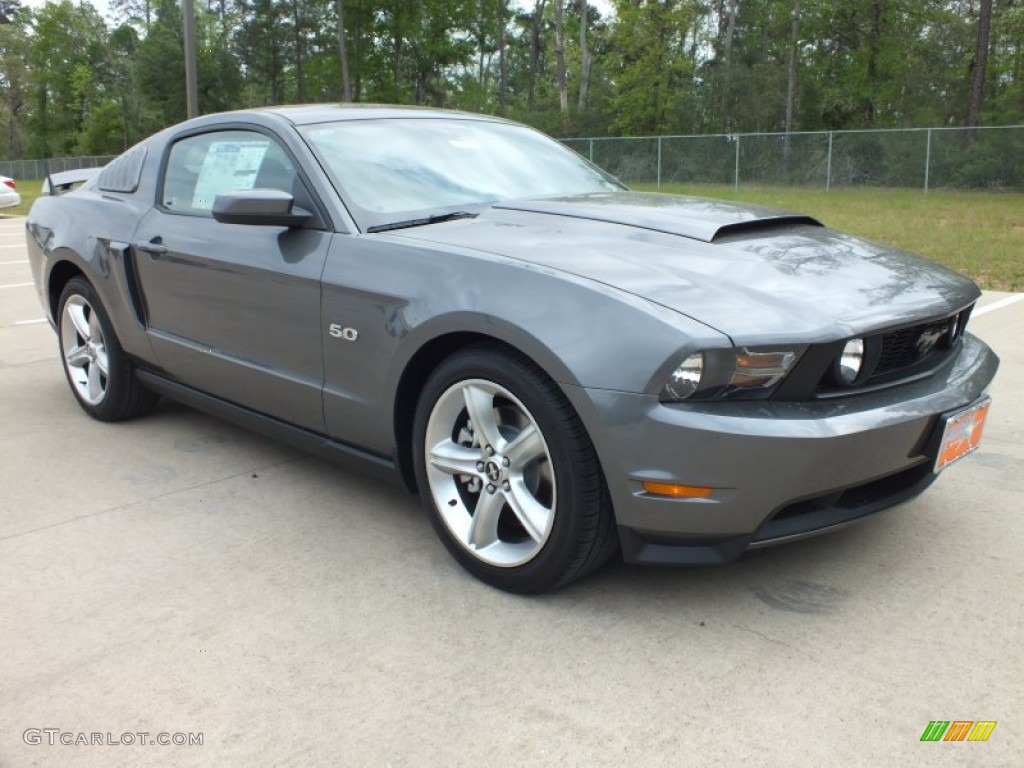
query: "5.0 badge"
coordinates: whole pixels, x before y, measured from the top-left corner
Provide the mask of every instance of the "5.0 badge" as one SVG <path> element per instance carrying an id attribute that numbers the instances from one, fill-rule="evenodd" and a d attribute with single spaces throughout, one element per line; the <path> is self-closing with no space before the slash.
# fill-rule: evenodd
<path id="1" fill-rule="evenodd" d="M 343 327 L 339 324 L 333 323 L 329 325 L 328 331 L 330 336 L 348 341 L 356 341 L 358 338 L 358 332 L 356 329 L 348 327 Z"/>

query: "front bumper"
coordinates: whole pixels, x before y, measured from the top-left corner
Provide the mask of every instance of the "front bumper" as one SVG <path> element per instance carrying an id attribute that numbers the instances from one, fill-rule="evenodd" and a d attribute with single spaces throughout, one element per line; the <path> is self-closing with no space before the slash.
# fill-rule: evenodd
<path id="1" fill-rule="evenodd" d="M 576 388 L 568 393 L 590 431 L 607 480 L 627 562 L 674 564 L 718 563 L 733 560 L 748 549 L 789 541 L 832 530 L 916 496 L 931 484 L 941 415 L 968 405 L 981 397 L 997 370 L 998 358 L 985 343 L 967 334 L 957 357 L 945 368 L 924 380 L 847 398 L 808 402 L 725 402 L 664 405 L 654 396 Z M 713 487 L 715 492 L 705 499 L 673 499 L 645 493 L 642 481 Z"/>

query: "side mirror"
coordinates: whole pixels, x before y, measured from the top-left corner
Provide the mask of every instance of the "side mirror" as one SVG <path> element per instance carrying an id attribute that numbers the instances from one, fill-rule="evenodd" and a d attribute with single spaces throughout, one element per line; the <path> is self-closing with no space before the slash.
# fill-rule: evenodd
<path id="1" fill-rule="evenodd" d="M 220 194 L 215 197 L 212 209 L 213 218 L 220 223 L 274 226 L 300 227 L 312 218 L 312 213 L 295 206 L 292 194 L 276 189 L 249 189 Z"/>

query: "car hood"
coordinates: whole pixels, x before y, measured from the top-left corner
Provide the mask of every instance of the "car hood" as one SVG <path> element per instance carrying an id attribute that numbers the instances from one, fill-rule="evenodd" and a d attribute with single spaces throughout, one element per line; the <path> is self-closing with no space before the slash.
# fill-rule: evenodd
<path id="1" fill-rule="evenodd" d="M 484 251 L 594 280 L 647 299 L 701 321 L 743 343 L 829 340 L 953 313 L 976 300 L 980 293 L 972 281 L 918 256 L 830 230 L 812 218 L 744 204 L 660 194 L 612 193 L 574 197 L 521 200 L 496 204 L 476 218 L 393 232 L 391 236 Z"/>

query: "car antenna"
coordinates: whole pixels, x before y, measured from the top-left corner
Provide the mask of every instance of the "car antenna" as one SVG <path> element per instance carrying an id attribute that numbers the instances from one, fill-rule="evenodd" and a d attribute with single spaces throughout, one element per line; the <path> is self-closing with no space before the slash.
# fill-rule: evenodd
<path id="1" fill-rule="evenodd" d="M 47 159 L 44 163 L 45 177 L 47 182 L 48 188 L 48 196 L 55 196 L 55 189 L 51 178 L 50 173 L 49 161 Z"/>

